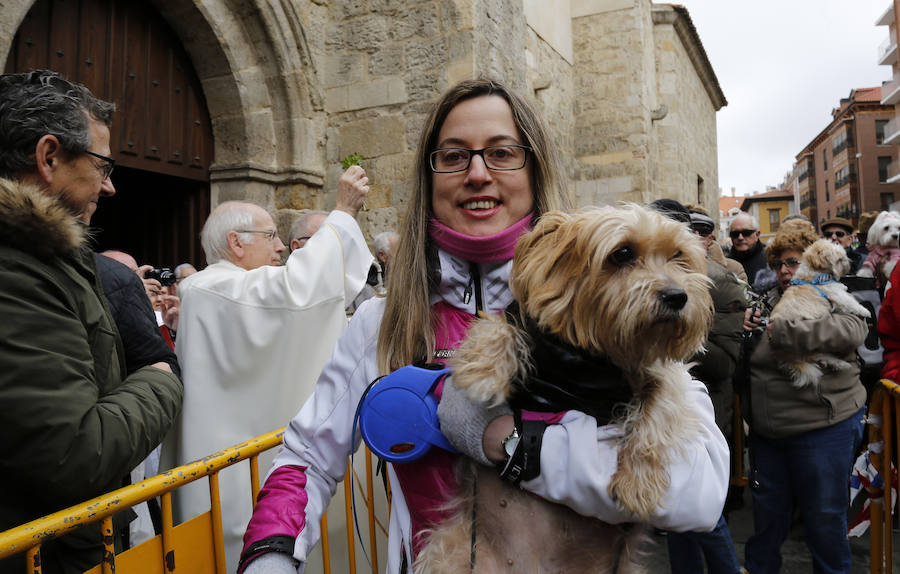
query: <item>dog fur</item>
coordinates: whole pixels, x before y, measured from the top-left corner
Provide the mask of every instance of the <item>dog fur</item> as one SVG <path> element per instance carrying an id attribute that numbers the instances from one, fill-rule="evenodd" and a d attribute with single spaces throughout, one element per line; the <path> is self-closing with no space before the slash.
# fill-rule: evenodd
<path id="1" fill-rule="evenodd" d="M 669 483 L 667 468 L 670 456 L 701 431 L 688 403 L 686 367 L 682 362 L 701 350 L 713 315 L 703 247 L 686 226 L 635 204 L 618 208 L 587 209 L 573 214 L 550 212 L 517 245 L 510 283 L 522 315 L 531 318 L 543 332 L 594 356 L 604 356 L 621 369 L 635 396 L 617 420 L 623 429 L 617 469 L 608 491 L 621 510 L 633 513 L 639 523 L 649 520 L 661 503 Z M 472 507 L 477 507 L 476 572 L 576 572 L 588 574 L 645 572 L 640 563 L 639 545 L 646 539 L 642 526 L 608 524 L 539 498 L 501 480 L 495 470 L 463 458 L 458 469 L 462 493 L 471 493 L 477 480 L 477 496 L 459 495 L 451 504 L 453 517 L 431 532 L 413 567 L 416 573 L 444 574 L 470 571 Z M 529 335 L 500 317 L 484 317 L 476 321 L 452 362 L 453 382 L 475 401 L 497 405 L 509 399 L 518 378 L 530 369 Z"/>
<path id="2" fill-rule="evenodd" d="M 834 281 L 821 284 L 797 284 L 787 288 L 770 315 L 770 321 L 823 318 L 832 312 L 857 315 L 863 318 L 869 318 L 870 314 L 848 291 L 838 280 L 850 270 L 850 262 L 843 247 L 826 239 L 818 239 L 803 252 L 800 264 L 792 279 L 810 282 L 822 274 L 832 275 Z M 847 362 L 830 355 L 818 353 L 797 357 L 777 349 L 772 350 L 790 374 L 794 385 L 799 388 L 812 384 L 817 384 L 823 373 L 823 369 L 840 370 L 851 367 Z"/>
<path id="3" fill-rule="evenodd" d="M 881 211 L 867 233 L 867 246 L 869 253 L 861 268 L 857 271 L 858 276 L 875 277 L 879 286 L 884 285 L 890 277 L 892 271 L 900 257 L 900 217 L 900 213 L 889 211 Z"/>

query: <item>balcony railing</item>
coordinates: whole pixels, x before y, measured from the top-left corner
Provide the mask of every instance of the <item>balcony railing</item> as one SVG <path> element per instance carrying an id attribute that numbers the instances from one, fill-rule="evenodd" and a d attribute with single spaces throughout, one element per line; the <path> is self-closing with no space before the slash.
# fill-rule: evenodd
<path id="1" fill-rule="evenodd" d="M 897 46 L 895 40 L 890 36 L 878 47 L 878 65 L 891 65 L 897 61 Z"/>
<path id="2" fill-rule="evenodd" d="M 883 180 L 882 183 L 895 183 L 900 182 L 900 162 L 896 161 L 892 161 L 888 166 L 887 171 L 887 178 L 884 182 Z"/>
<path id="3" fill-rule="evenodd" d="M 892 0 L 888 2 L 888 6 L 884 12 L 880 15 L 875 24 L 877 26 L 889 26 L 894 20 L 894 9 L 893 2 Z"/>
<path id="4" fill-rule="evenodd" d="M 899 101 L 900 101 L 900 78 L 894 77 L 893 79 L 882 84 L 882 96 L 881 105 L 893 105 Z"/>
<path id="5" fill-rule="evenodd" d="M 833 153 L 832 155 L 836 156 L 842 151 L 847 148 L 849 139 L 845 139 L 833 146 Z"/>
<path id="6" fill-rule="evenodd" d="M 849 173 L 840 178 L 835 180 L 834 190 L 837 191 L 847 185 L 856 182 L 856 172 L 849 172 Z"/>
<path id="7" fill-rule="evenodd" d="M 900 116 L 896 116 L 885 124 L 884 131 L 884 138 L 882 142 L 883 145 L 895 145 L 900 143 Z"/>

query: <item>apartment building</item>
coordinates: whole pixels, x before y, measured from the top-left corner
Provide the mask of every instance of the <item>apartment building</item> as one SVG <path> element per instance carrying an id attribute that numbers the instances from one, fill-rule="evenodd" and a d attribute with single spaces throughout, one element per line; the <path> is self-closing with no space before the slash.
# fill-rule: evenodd
<path id="1" fill-rule="evenodd" d="M 900 176 L 894 177 L 897 169 L 896 143 L 888 139 L 890 122 L 894 119 L 894 108 L 882 102 L 883 87 L 853 89 L 847 98 L 842 98 L 837 107 L 832 110 L 832 121 L 795 156 L 791 187 L 800 212 L 818 225 L 832 217 L 842 217 L 857 223 L 859 214 L 865 211 L 886 209 L 896 198 L 900 198 Z M 900 133 L 895 138 L 900 142 Z"/>
<path id="2" fill-rule="evenodd" d="M 897 160 L 897 147 L 900 143 L 900 95 L 900 57 L 898 57 L 898 30 L 900 30 L 900 15 L 895 5 L 899 3 L 895 0 L 888 0 L 886 8 L 876 22 L 876 26 L 888 26 L 888 35 L 879 47 L 877 64 L 891 67 L 891 80 L 883 83 L 881 104 L 889 107 L 894 111 L 882 128 L 883 144 L 890 147 L 892 159 L 887 169 L 887 183 L 891 184 L 900 183 L 900 164 Z M 881 193 L 879 205 L 870 208 L 884 210 L 900 199 L 894 190 L 886 190 Z M 889 160 L 880 160 L 887 165 Z"/>

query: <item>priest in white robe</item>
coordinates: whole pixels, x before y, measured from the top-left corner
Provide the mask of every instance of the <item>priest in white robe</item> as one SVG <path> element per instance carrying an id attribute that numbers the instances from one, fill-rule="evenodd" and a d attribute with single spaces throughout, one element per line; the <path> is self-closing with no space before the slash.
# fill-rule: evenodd
<path id="1" fill-rule="evenodd" d="M 184 404 L 178 420 L 163 445 L 163 468 L 181 465 L 284 426 L 295 415 L 311 392 L 321 369 L 347 322 L 345 307 L 363 288 L 373 259 L 355 217 L 368 192 L 368 180 L 360 166 L 352 166 L 340 178 L 336 208 L 303 248 L 293 251 L 282 266 L 281 255 L 285 250 L 271 215 L 259 205 L 234 201 L 222 203 L 211 213 L 200 235 L 209 266 L 180 283 L 181 311 L 175 347 L 184 378 Z M 252 511 L 249 473 L 246 462 L 222 471 L 219 476 L 228 572 L 236 570 L 244 531 Z M 176 520 L 185 521 L 210 509 L 208 483 L 204 478 L 177 490 L 174 499 Z M 259 458 L 262 475 L 270 468 L 275 449 Z"/>

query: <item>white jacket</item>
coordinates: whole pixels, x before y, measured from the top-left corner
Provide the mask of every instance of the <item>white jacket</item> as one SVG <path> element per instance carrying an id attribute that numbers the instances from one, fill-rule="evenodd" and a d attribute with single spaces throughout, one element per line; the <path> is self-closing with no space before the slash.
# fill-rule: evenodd
<path id="1" fill-rule="evenodd" d="M 315 392 L 288 426 L 284 439 L 285 447 L 276 457 L 273 469 L 285 465 L 306 466 L 306 523 L 295 544 L 294 557 L 303 562 L 320 537 L 320 518 L 347 469 L 347 457 L 360 443 L 360 434 L 351 432 L 356 406 L 368 384 L 378 376 L 376 354 L 378 333 L 385 299 L 372 299 L 362 304 L 339 340 L 317 383 Z M 598 427 L 594 418 L 576 411 L 569 411 L 559 424 L 548 426 L 543 437 L 540 475 L 522 487 L 548 500 L 564 504 L 578 512 L 611 523 L 631 522 L 633 517 L 618 510 L 608 494 L 610 480 L 617 467 L 617 442 L 623 431 L 615 425 Z M 715 422 L 712 404 L 704 384 L 692 380 L 690 399 L 705 431 L 670 465 L 670 487 L 664 503 L 652 521 L 655 527 L 677 531 L 710 531 L 719 519 L 727 492 L 729 479 L 729 448 Z M 402 548 L 411 549 L 411 523 L 403 493 L 392 466 L 388 465 L 392 493 L 387 572 L 393 574 L 399 572 Z M 462 307 L 461 302 L 449 300 L 445 295 L 444 300 Z M 442 294 L 450 293 L 442 287 Z"/>
<path id="2" fill-rule="evenodd" d="M 181 312 L 175 347 L 184 378 L 184 401 L 180 417 L 164 443 L 164 468 L 192 461 L 284 426 L 309 396 L 322 367 L 347 324 L 345 307 L 362 289 L 373 258 L 355 219 L 342 211 L 333 211 L 304 248 L 292 252 L 284 266 L 264 266 L 248 271 L 223 260 L 187 278 L 180 286 Z M 240 554 L 243 533 L 252 511 L 249 475 L 245 463 L 221 472 L 220 483 L 228 571 L 234 572 Z M 205 479 L 179 489 L 175 498 L 177 518 L 184 520 L 209 509 L 209 494 Z M 260 468 L 268 468 L 272 455 L 260 458 Z"/>

